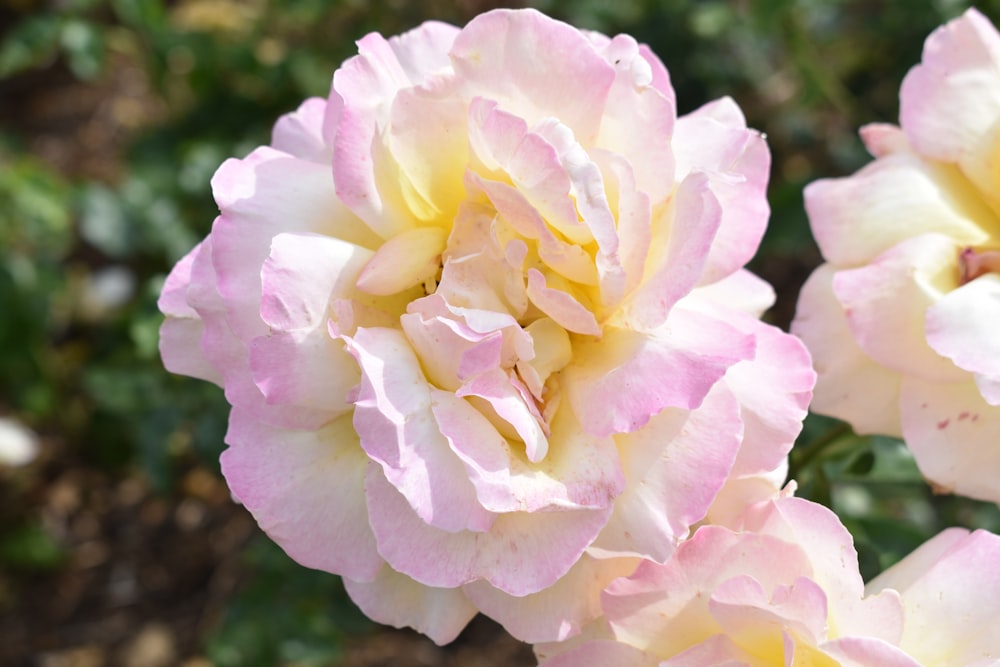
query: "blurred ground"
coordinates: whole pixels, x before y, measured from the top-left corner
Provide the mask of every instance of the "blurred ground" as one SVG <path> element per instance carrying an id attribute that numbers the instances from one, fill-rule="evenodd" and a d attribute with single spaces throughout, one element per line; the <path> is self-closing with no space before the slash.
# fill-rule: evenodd
<path id="1" fill-rule="evenodd" d="M 125 667 L 200 667 L 212 664 L 204 655 L 203 641 L 221 623 L 228 599 L 254 576 L 243 558 L 249 544 L 261 535 L 247 512 L 231 501 L 225 485 L 208 469 L 196 466 L 182 475 L 174 498 L 158 497 L 138 475 L 110 475 L 91 467 L 53 458 L 34 471 L 31 487 L 21 489 L 21 497 L 33 502 L 47 530 L 66 548 L 70 558 L 53 574 L 12 576 L 11 572 L 0 575 L 0 664 L 11 667 L 97 667 L 116 664 Z M 356 637 L 344 637 L 340 664 L 346 667 L 419 667 L 533 665 L 532 652 L 485 619 L 477 619 L 456 642 L 442 649 L 415 633 L 364 625 Z M 277 601 L 269 612 L 275 616 L 285 613 Z M 21 484 L 26 480 L 7 479 L 3 482 Z"/>

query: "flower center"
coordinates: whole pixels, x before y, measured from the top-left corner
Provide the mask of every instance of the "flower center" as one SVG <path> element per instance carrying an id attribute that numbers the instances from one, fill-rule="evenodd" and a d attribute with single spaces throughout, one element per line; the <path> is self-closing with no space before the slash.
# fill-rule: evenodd
<path id="1" fill-rule="evenodd" d="M 977 250 L 968 246 L 959 254 L 960 280 L 963 285 L 987 273 L 1000 273 L 1000 250 Z"/>

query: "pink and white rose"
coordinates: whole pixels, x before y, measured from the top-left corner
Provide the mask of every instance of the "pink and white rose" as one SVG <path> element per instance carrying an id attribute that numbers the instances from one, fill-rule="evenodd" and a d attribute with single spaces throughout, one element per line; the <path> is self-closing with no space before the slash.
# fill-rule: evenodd
<path id="1" fill-rule="evenodd" d="M 922 62 L 902 82 L 900 127 L 870 124 L 860 134 L 876 160 L 850 177 L 817 181 L 807 188 L 804 196 L 814 234 L 826 261 L 804 286 L 792 330 L 810 347 L 819 377 L 812 409 L 848 421 L 858 433 L 881 433 L 905 438 L 922 472 L 939 489 L 1000 503 L 1000 221 L 1000 194 L 997 167 L 1000 162 L 1000 35 L 985 17 L 974 9 L 934 32 L 925 44 Z"/>
<path id="2" fill-rule="evenodd" d="M 935 537 L 864 587 L 851 537 L 830 509 L 803 499 L 781 496 L 748 509 L 738 530 L 708 524 L 679 546 L 666 564 L 643 562 L 633 575 L 613 581 L 602 595 L 603 620 L 569 642 L 535 646 L 543 667 L 705 667 L 716 666 L 789 667 L 799 665 L 861 667 L 959 667 L 1000 665 L 1000 635 L 993 630 L 1000 611 L 1000 537 L 988 532 L 949 529 Z"/>
<path id="3" fill-rule="evenodd" d="M 774 297 L 768 286 L 744 270 L 767 224 L 768 147 L 727 98 L 678 119 L 668 72 L 650 51 L 629 37 L 585 33 L 533 11 L 497 11 L 481 15 L 462 29 L 431 22 L 391 40 L 372 33 L 358 42 L 359 54 L 336 71 L 329 99 L 311 99 L 275 126 L 272 144 L 221 165 L 212 182 L 220 213 L 209 236 L 173 269 L 162 292 L 161 354 L 168 369 L 223 385 L 232 410 L 222 468 L 231 489 L 273 539 L 302 564 L 342 575 L 352 598 L 377 621 L 415 627 L 440 643 L 451 640 L 480 608 L 520 636 L 533 641 L 564 639 L 597 614 L 600 589 L 644 558 L 662 562 L 708 512 L 731 518 L 747 503 L 772 494 L 784 475 L 787 451 L 798 432 L 815 377 L 802 344 L 756 318 Z"/>

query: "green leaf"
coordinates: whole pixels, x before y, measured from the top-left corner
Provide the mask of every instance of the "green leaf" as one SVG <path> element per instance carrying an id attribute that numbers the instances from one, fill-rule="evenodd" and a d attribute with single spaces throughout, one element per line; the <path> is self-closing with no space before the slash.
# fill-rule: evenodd
<path id="1" fill-rule="evenodd" d="M 70 68 L 77 77 L 84 80 L 91 80 L 97 77 L 102 71 L 105 59 L 105 47 L 103 31 L 98 25 L 81 19 L 71 19 L 62 24 L 60 34 L 60 41 L 67 58 Z"/>
<path id="2" fill-rule="evenodd" d="M 57 14 L 44 14 L 26 19 L 13 28 L 0 45 L 0 79 L 28 69 L 41 66 L 52 60 L 58 52 L 61 20 Z"/>
<path id="3" fill-rule="evenodd" d="M 50 570 L 58 568 L 65 560 L 66 554 L 53 536 L 49 533 L 38 523 L 32 523 L 17 528 L 6 534 L 0 536 L 0 561 L 13 567 L 28 570 Z"/>
<path id="4" fill-rule="evenodd" d="M 373 625 L 356 608 L 346 595 L 339 577 L 302 567 L 293 561 L 273 543 L 261 536 L 247 551 L 247 564 L 253 574 L 250 582 L 231 599 L 221 623 L 208 637 L 206 654 L 219 667 L 250 665 L 294 664 L 306 666 L 335 664 L 345 639 L 369 632 Z"/>
<path id="5" fill-rule="evenodd" d="M 149 32 L 158 32 L 167 27 L 166 16 L 162 0 L 112 0 L 111 4 L 120 21 L 130 27 Z"/>

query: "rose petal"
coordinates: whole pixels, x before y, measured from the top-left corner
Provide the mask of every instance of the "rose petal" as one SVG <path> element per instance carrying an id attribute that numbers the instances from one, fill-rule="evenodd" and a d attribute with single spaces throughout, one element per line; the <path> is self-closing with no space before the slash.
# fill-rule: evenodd
<path id="1" fill-rule="evenodd" d="M 922 667 L 925 663 L 917 662 L 904 651 L 880 639 L 865 637 L 847 637 L 821 643 L 821 647 L 824 653 L 837 661 L 838 666 L 846 667 Z"/>
<path id="2" fill-rule="evenodd" d="M 798 573 L 809 573 L 812 569 L 803 551 L 796 545 L 768 535 L 738 534 L 715 526 L 703 526 L 687 541 L 680 546 L 672 559 L 663 566 L 645 561 L 631 577 L 614 581 L 606 590 L 603 600 L 605 614 L 619 640 L 660 656 L 674 656 L 720 632 L 720 628 L 713 619 L 709 607 L 710 594 L 718 585 L 734 576 L 753 575 L 765 590 L 792 583 Z"/>
<path id="3" fill-rule="evenodd" d="M 638 563 L 636 559 L 620 558 L 601 560 L 584 555 L 567 574 L 551 586 L 537 593 L 520 597 L 510 596 L 482 581 L 467 584 L 463 589 L 480 611 L 502 624 L 507 631 L 517 639 L 530 643 L 549 641 L 562 641 L 579 633 L 585 624 L 601 615 L 600 599 L 602 590 L 615 578 L 630 575 Z"/>
<path id="4" fill-rule="evenodd" d="M 395 569 L 428 586 L 453 587 L 484 579 L 497 588 L 512 595 L 519 596 L 537 592 L 551 585 L 567 572 L 606 521 L 610 509 L 525 513 L 517 512 L 498 515 L 489 532 L 477 533 L 466 531 L 451 533 L 436 529 L 420 520 L 400 493 L 385 478 L 378 466 L 370 468 L 366 488 L 371 525 L 377 540 L 379 552 Z"/>
<path id="5" fill-rule="evenodd" d="M 295 112 L 284 115 L 278 120 L 273 128 L 271 146 L 277 150 L 287 153 L 295 157 L 327 166 L 331 163 L 333 153 L 332 145 L 328 144 L 323 133 L 323 120 L 326 113 L 326 100 L 319 98 L 309 98 L 302 103 Z"/>
<path id="6" fill-rule="evenodd" d="M 720 280 L 697 288 L 691 294 L 690 299 L 697 301 L 706 300 L 729 308 L 743 311 L 754 317 L 758 318 L 774 304 L 776 297 L 773 287 L 765 281 L 749 271 L 742 269 L 732 273 Z"/>
<path id="7" fill-rule="evenodd" d="M 812 355 L 814 367 L 819 375 L 810 409 L 818 413 L 829 415 L 848 421 L 857 433 L 879 433 L 898 436 L 902 433 L 899 414 L 899 391 L 900 375 L 877 364 L 857 345 L 849 328 L 846 316 L 832 289 L 835 267 L 825 263 L 811 275 L 801 290 L 791 332 L 803 340 Z"/>
<path id="8" fill-rule="evenodd" d="M 255 415 L 261 422 L 296 429 L 323 426 L 329 419 L 329 413 L 299 406 L 268 404 L 259 388 L 254 382 L 249 366 L 247 345 L 234 332 L 230 325 L 226 306 L 217 289 L 215 269 L 213 265 L 213 237 L 209 236 L 203 243 L 203 250 L 196 255 L 191 266 L 191 281 L 186 294 L 187 301 L 196 310 L 205 326 L 199 346 L 205 359 L 222 373 L 226 399 L 235 407 L 240 407 Z"/>
<path id="9" fill-rule="evenodd" d="M 795 497 L 779 497 L 770 502 L 752 506 L 745 515 L 743 529 L 776 537 L 795 545 L 805 553 L 811 569 L 803 572 L 817 583 L 827 596 L 829 623 L 839 637 L 855 635 L 877 637 L 897 644 L 903 627 L 903 616 L 898 597 L 891 591 L 863 599 L 864 585 L 859 572 L 857 553 L 853 545 L 853 538 L 834 513 L 824 506 Z"/>
<path id="10" fill-rule="evenodd" d="M 710 187 L 721 208 L 720 226 L 713 240 L 701 282 L 707 285 L 726 276 L 742 267 L 752 258 L 763 236 L 770 211 L 766 196 L 767 183 L 770 166 L 770 154 L 764 137 L 758 132 L 746 129 L 739 109 L 731 99 L 724 98 L 679 118 L 672 145 L 676 153 L 678 180 L 693 172 L 703 172 L 708 178 Z M 719 118 L 728 120 L 729 124 L 722 122 Z"/>
<path id="11" fill-rule="evenodd" d="M 267 147 L 256 150 L 243 160 L 228 159 L 218 170 L 212 180 L 213 192 L 222 213 L 213 226 L 212 256 L 218 278 L 218 290 L 225 302 L 229 321 L 234 332 L 246 342 L 268 331 L 259 315 L 259 307 L 262 295 L 260 269 L 270 252 L 272 238 L 279 233 L 310 232 L 331 236 L 365 247 L 377 247 L 377 240 L 362 222 L 352 215 L 336 197 L 328 166 L 301 160 Z"/>
<path id="12" fill-rule="evenodd" d="M 952 530 L 934 538 L 902 561 L 900 567 L 910 569 L 905 579 L 894 578 L 891 570 L 878 580 L 880 585 L 894 583 L 900 586 L 906 613 L 906 626 L 900 646 L 922 664 L 990 665 L 994 663 L 1000 651 L 1000 640 L 994 631 L 1000 597 L 1000 536 L 981 530 L 961 535 Z M 916 561 L 913 565 L 906 562 L 912 558 Z"/>
<path id="13" fill-rule="evenodd" d="M 655 667 L 664 664 L 654 655 L 624 644 L 608 639 L 589 642 L 567 652 L 559 654 L 540 662 L 539 667 L 606 667 L 610 665 L 627 665 L 631 667 Z"/>
<path id="14" fill-rule="evenodd" d="M 364 292 L 375 295 L 391 295 L 404 291 L 434 278 L 441 267 L 441 256 L 445 248 L 447 235 L 444 229 L 436 227 L 419 227 L 402 232 L 383 244 L 368 261 L 358 277 L 357 288 Z"/>
<path id="15" fill-rule="evenodd" d="M 833 290 L 844 309 L 853 338 L 866 354 L 885 368 L 939 382 L 951 382 L 963 380 L 966 374 L 934 351 L 927 343 L 924 318 L 926 310 L 946 293 L 957 286 L 957 250 L 952 240 L 944 236 L 928 234 L 914 237 L 898 244 L 867 266 L 838 272 L 833 279 Z"/>
<path id="16" fill-rule="evenodd" d="M 339 198 L 383 238 L 389 238 L 406 229 L 407 209 L 398 177 L 390 166 L 391 158 L 387 147 L 376 138 L 387 125 L 393 99 L 399 91 L 422 83 L 447 64 L 447 55 L 458 30 L 441 23 L 429 22 L 400 37 L 388 41 L 373 32 L 358 42 L 359 55 L 348 60 L 335 72 L 330 104 L 342 107 L 335 121 L 336 133 L 333 172 Z"/>
<path id="17" fill-rule="evenodd" d="M 427 636 L 440 646 L 452 642 L 478 611 L 460 589 L 432 588 L 418 583 L 384 565 L 371 582 L 359 582 L 345 577 L 344 586 L 353 601 L 363 613 L 376 622 L 399 628 L 410 627 Z"/>
<path id="18" fill-rule="evenodd" d="M 452 448 L 465 464 L 467 474 L 475 487 L 479 502 L 489 511 L 500 512 L 600 508 L 607 507 L 622 490 L 624 482 L 616 448 L 611 440 L 596 438 L 580 431 L 570 411 L 559 411 L 552 426 L 551 452 L 545 459 L 533 464 L 524 460 L 486 418 L 467 402 L 444 392 L 436 394 L 433 412 L 439 426 Z"/>
<path id="19" fill-rule="evenodd" d="M 490 12 L 476 17 L 459 34 L 450 53 L 456 74 L 473 95 L 482 95 L 499 102 L 500 106 L 522 118 L 532 125 L 542 118 L 553 116 L 574 129 L 579 141 L 590 144 L 597 133 L 607 94 L 614 77 L 614 70 L 605 62 L 581 33 L 568 25 L 551 19 L 534 10 L 516 12 Z M 565 100 L 574 100 L 571 106 Z"/>
<path id="20" fill-rule="evenodd" d="M 904 240 L 926 233 L 943 234 L 959 245 L 979 245 L 989 238 L 979 222 L 992 216 L 968 183 L 954 167 L 926 161 L 909 152 L 901 152 L 874 161 L 847 178 L 817 180 L 804 188 L 805 203 L 812 230 L 825 260 L 842 268 L 866 264 Z"/>
<path id="21" fill-rule="evenodd" d="M 741 646 L 752 646 L 764 652 L 768 643 L 774 646 L 778 654 L 785 652 L 782 645 L 788 634 L 796 638 L 794 649 L 811 647 L 827 633 L 827 608 L 825 592 L 813 581 L 801 576 L 789 585 L 766 591 L 753 576 L 741 575 L 722 582 L 711 594 L 709 608 L 713 618 L 720 626 L 725 634 Z"/>
<path id="22" fill-rule="evenodd" d="M 877 158 L 899 152 L 912 152 L 912 148 L 902 129 L 894 125 L 883 123 L 870 123 L 860 128 L 859 133 L 866 148 L 872 156 Z"/>
<path id="23" fill-rule="evenodd" d="M 901 86 L 901 124 L 910 141 L 918 151 L 938 160 L 961 163 L 965 172 L 983 189 L 983 193 L 995 201 L 996 166 L 990 163 L 989 156 L 995 153 L 998 136 L 997 118 L 1000 114 L 1000 36 L 989 20 L 973 8 L 959 18 L 936 30 L 926 41 L 921 64 L 911 70 Z"/>
<path id="24" fill-rule="evenodd" d="M 209 381 L 221 386 L 223 382 L 222 374 L 208 361 L 201 349 L 200 342 L 204 334 L 204 325 L 197 311 L 188 303 L 187 293 L 191 283 L 191 272 L 197 257 L 204 253 L 210 254 L 210 246 L 206 240 L 196 246 L 173 267 L 166 280 L 156 306 L 167 316 L 159 331 L 159 349 L 165 368 L 171 372 Z"/>
<path id="25" fill-rule="evenodd" d="M 529 269 L 527 293 L 532 303 L 561 326 L 573 332 L 586 335 L 597 336 L 601 334 L 601 329 L 592 313 L 575 298 L 570 294 L 562 290 L 548 286 L 548 281 L 542 273 L 535 269 Z"/>
<path id="26" fill-rule="evenodd" d="M 690 411 L 674 409 L 664 410 L 638 431 L 617 438 L 627 482 L 623 494 L 616 499 L 613 516 L 590 549 L 600 555 L 629 554 L 664 562 L 669 558 L 678 542 L 686 536 L 692 525 L 702 519 L 731 469 L 740 445 L 742 430 L 738 404 L 730 392 L 721 386 L 712 390 L 698 409 Z"/>
<path id="27" fill-rule="evenodd" d="M 490 99 L 474 98 L 469 106 L 469 141 L 477 157 L 487 170 L 501 174 L 511 181 L 513 193 L 504 188 L 505 184 L 490 177 L 476 178 L 501 212 L 507 213 L 512 224 L 517 224 L 520 217 L 527 216 L 534 230 L 529 233 L 530 238 L 543 239 L 544 245 L 553 246 L 556 240 L 546 229 L 545 222 L 566 236 L 571 242 L 584 244 L 592 240 L 588 228 L 579 222 L 576 209 L 570 196 L 572 166 L 546 136 L 529 127 L 525 120 L 499 108 L 498 102 Z"/>
<path id="28" fill-rule="evenodd" d="M 517 437 L 523 442 L 525 455 L 530 463 L 538 463 L 546 457 L 549 448 L 548 435 L 546 425 L 533 400 L 523 392 L 519 391 L 508 371 L 497 368 L 489 372 L 481 373 L 465 384 L 454 395 L 460 398 L 468 396 L 481 398 L 486 401 L 501 420 L 512 427 Z"/>
<path id="29" fill-rule="evenodd" d="M 570 402 L 586 430 L 597 435 L 632 432 L 642 427 L 651 417 L 667 407 L 695 408 L 731 365 L 753 355 L 754 339 L 739 333 L 719 320 L 682 309 L 674 309 L 666 327 L 657 332 L 646 334 L 632 330 L 607 327 L 601 339 L 594 341 L 577 341 L 574 346 L 574 362 L 563 371 L 565 385 Z"/>
<path id="30" fill-rule="evenodd" d="M 940 491 L 951 491 L 993 502 L 1000 502 L 1000 491 L 996 482 L 1000 472 L 1000 407 L 986 403 L 974 382 L 944 384 L 925 382 L 915 378 L 906 378 L 902 384 L 901 407 L 903 434 L 923 474 L 934 483 Z"/>
<path id="31" fill-rule="evenodd" d="M 630 316 L 640 329 L 654 329 L 662 324 L 675 303 L 693 289 L 701 279 L 714 238 L 722 221 L 722 211 L 719 201 L 712 191 L 710 178 L 701 172 L 686 177 L 678 187 L 670 213 L 653 221 L 652 232 L 653 242 L 647 264 L 649 276 L 632 298 Z M 657 241 L 664 236 L 667 241 L 661 245 Z"/>
<path id="32" fill-rule="evenodd" d="M 364 449 L 372 459 L 380 464 L 387 480 L 404 496 L 421 520 L 445 531 L 488 530 L 496 517 L 477 503 L 474 488 L 465 475 L 462 463 L 452 452 L 436 424 L 432 412 L 432 395 L 438 391 L 428 385 L 417 360 L 401 331 L 392 329 L 359 328 L 353 337 L 345 337 L 348 351 L 355 357 L 361 369 L 362 379 L 355 403 L 354 425 Z"/>
<path id="33" fill-rule="evenodd" d="M 938 353 L 952 360 L 957 366 L 993 381 L 1000 380 L 1000 337 L 995 325 L 1000 321 L 1000 274 L 986 274 L 943 296 L 941 300 L 928 309 L 926 315 L 926 328 L 928 344 Z M 992 405 L 999 405 L 1000 401 L 993 401 L 984 395 Z"/>
<path id="34" fill-rule="evenodd" d="M 382 566 L 382 560 L 377 553 L 363 497 L 365 470 L 368 464 L 347 415 L 316 431 L 294 431 L 267 426 L 239 408 L 233 408 L 226 440 L 230 446 L 221 456 L 222 470 L 232 491 L 254 516 L 260 527 L 294 559 L 305 566 L 340 574 L 359 581 L 371 581 Z"/>
<path id="35" fill-rule="evenodd" d="M 421 88 L 399 90 L 394 99 L 389 123 L 391 128 L 385 139 L 386 149 L 391 157 L 383 164 L 374 164 L 377 182 L 383 188 L 397 186 L 412 218 L 424 225 L 440 226 L 444 230 L 449 227 L 465 194 L 459 185 L 469 162 L 469 142 L 463 128 L 466 121 L 466 108 L 462 100 L 446 94 L 442 96 Z M 395 181 L 388 175 L 395 174 Z"/>

